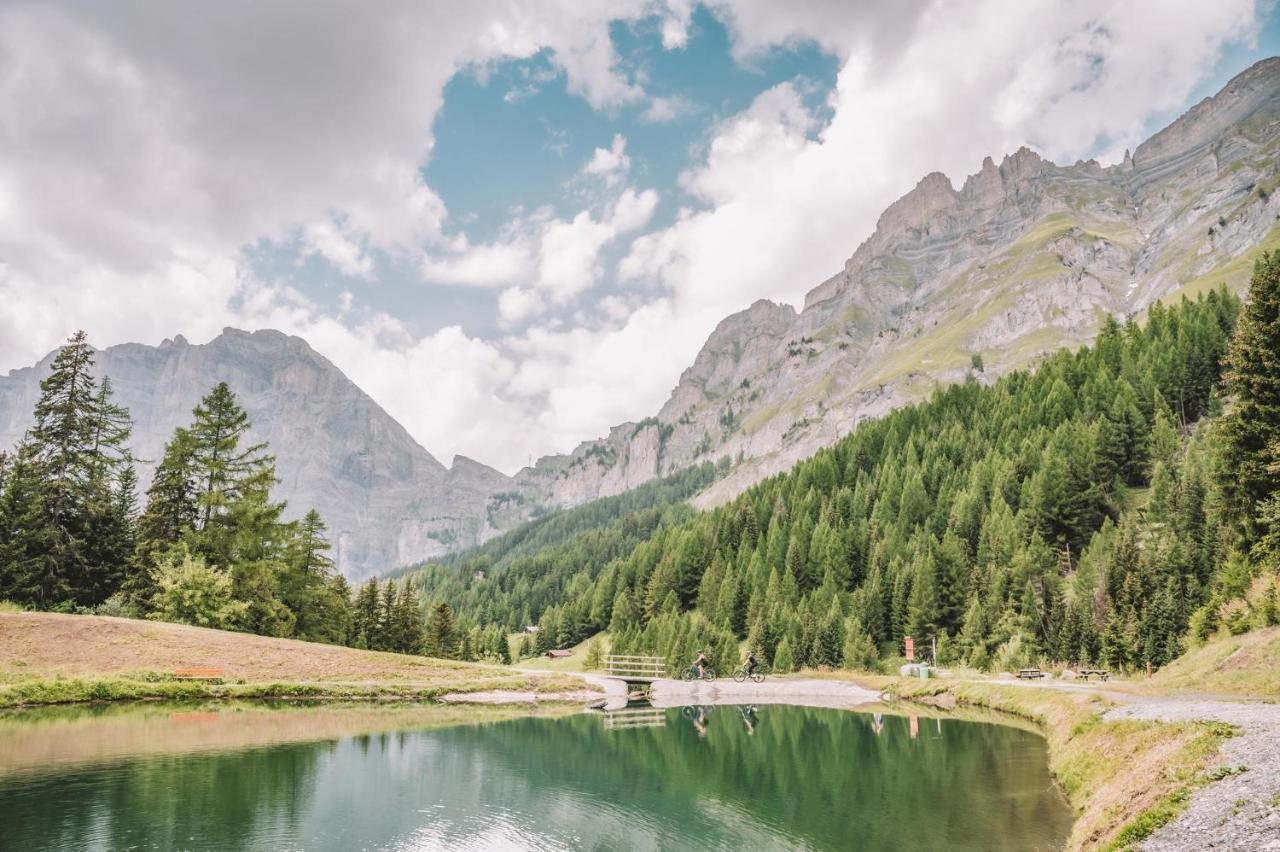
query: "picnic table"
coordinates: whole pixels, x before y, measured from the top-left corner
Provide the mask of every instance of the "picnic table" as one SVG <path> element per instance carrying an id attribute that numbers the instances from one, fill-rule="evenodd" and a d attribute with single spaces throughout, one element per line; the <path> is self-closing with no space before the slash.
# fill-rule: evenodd
<path id="1" fill-rule="evenodd" d="M 1102 681 L 1107 681 L 1109 678 L 1109 671 L 1098 669 L 1084 669 L 1079 672 L 1079 674 L 1082 679 L 1087 681 L 1092 676 L 1097 676 L 1098 679 Z"/>
<path id="2" fill-rule="evenodd" d="M 1030 679 L 1043 678 L 1044 674 L 1040 669 L 1036 667 L 1020 669 L 1017 675 L 1018 679 Z"/>

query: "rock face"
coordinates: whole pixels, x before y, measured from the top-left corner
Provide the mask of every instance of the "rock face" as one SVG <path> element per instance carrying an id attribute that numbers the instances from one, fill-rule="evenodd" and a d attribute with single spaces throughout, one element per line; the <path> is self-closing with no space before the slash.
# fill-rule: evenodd
<path id="1" fill-rule="evenodd" d="M 1239 292 L 1246 286 L 1253 259 L 1264 249 L 1280 248 L 1280 58 L 1259 62 L 1139 147 L 1123 163 L 1105 168 L 1092 161 L 1061 167 L 1024 148 L 997 163 L 988 157 L 957 191 L 943 174 L 931 174 L 882 213 L 876 229 L 837 274 L 808 293 L 802 312 L 762 301 L 720 323 L 655 418 L 614 428 L 605 439 L 582 444 L 571 455 L 545 459 L 516 477 L 553 505 L 580 503 L 711 458 L 742 459 L 731 474 L 698 499 L 712 506 L 834 441 L 860 421 L 921 397 L 938 383 L 961 380 L 971 371 L 982 382 L 1054 350 L 1091 341 L 1103 316 L 1138 316 L 1157 300 L 1196 294 L 1221 283 Z M 972 370 L 973 356 L 981 356 L 984 370 Z"/>
<path id="2" fill-rule="evenodd" d="M 536 509 L 573 505 L 617 493 L 700 462 L 727 457 L 740 463 L 698 499 L 703 506 L 721 502 L 838 439 L 862 419 L 879 415 L 969 374 L 982 382 L 1061 347 L 1090 341 L 1104 315 L 1138 316 L 1153 303 L 1217 286 L 1244 289 L 1254 257 L 1280 242 L 1280 58 L 1258 63 L 1139 147 L 1119 165 L 1104 168 L 1092 161 L 1061 167 L 1024 148 L 996 163 L 988 157 L 957 191 L 943 174 L 931 174 L 882 213 L 876 229 L 836 274 L 809 292 L 802 311 L 762 300 L 721 322 L 655 417 L 614 427 L 605 438 L 583 443 L 568 455 L 547 456 L 512 478 L 463 457 L 447 470 L 338 370 L 301 340 L 271 331 L 247 333 L 229 329 L 207 345 L 193 347 L 180 338 L 157 347 L 130 344 L 103 350 L 98 361 L 136 420 L 134 450 L 142 458 L 155 459 L 175 426 L 188 422 L 195 402 L 217 381 L 228 380 L 253 420 L 255 438 L 270 441 L 293 516 L 314 505 L 329 522 L 342 571 L 353 579 L 478 543 L 527 519 Z M 0 447 L 11 445 L 25 428 L 50 359 L 0 378 Z"/>
<path id="3" fill-rule="evenodd" d="M 302 339 L 271 330 L 248 333 L 230 328 L 206 345 L 190 345 L 180 336 L 157 347 L 128 343 L 97 353 L 97 375 L 111 377 L 119 401 L 130 409 L 135 425 L 131 445 L 136 457 L 150 461 L 137 466 L 143 490 L 175 426 L 190 423 L 193 406 L 218 381 L 227 381 L 251 419 L 253 440 L 267 441 L 277 460 L 277 497 L 288 501 L 287 516 L 297 517 L 314 506 L 328 523 L 337 564 L 352 580 L 479 542 L 526 519 L 529 509 L 513 490 L 512 479 L 491 468 L 460 456 L 449 469 L 432 457 L 386 412 Z M 41 379 L 48 374 L 52 354 L 37 365 L 0 377 L 0 447 L 12 446 L 29 426 Z"/>

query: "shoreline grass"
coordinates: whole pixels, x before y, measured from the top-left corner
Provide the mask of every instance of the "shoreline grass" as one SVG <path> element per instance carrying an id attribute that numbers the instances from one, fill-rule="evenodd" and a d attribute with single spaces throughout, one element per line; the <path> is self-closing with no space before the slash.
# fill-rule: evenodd
<path id="1" fill-rule="evenodd" d="M 389 681 L 365 683 L 272 681 L 241 683 L 175 680 L 144 675 L 139 676 L 71 677 L 32 677 L 0 685 L 0 709 L 72 704 L 168 700 L 234 700 L 239 699 L 309 701 L 433 701 L 445 695 L 495 691 L 529 692 L 538 695 L 554 696 L 562 693 L 583 691 L 590 688 L 578 679 L 553 675 L 544 677 L 517 674 L 481 680 L 455 680 L 439 683 L 422 683 Z"/>
<path id="2" fill-rule="evenodd" d="M 961 705 L 996 710 L 1036 722 L 1049 743 L 1050 770 L 1077 814 L 1068 846 L 1069 850 L 1128 849 L 1180 814 L 1195 791 L 1215 779 L 1206 771 L 1224 739 L 1236 734 L 1231 726 L 1219 723 L 1105 720 L 1102 715 L 1111 705 L 1094 694 L 1005 686 L 994 683 L 931 681 L 868 675 L 853 678 L 907 702 L 949 694 Z"/>

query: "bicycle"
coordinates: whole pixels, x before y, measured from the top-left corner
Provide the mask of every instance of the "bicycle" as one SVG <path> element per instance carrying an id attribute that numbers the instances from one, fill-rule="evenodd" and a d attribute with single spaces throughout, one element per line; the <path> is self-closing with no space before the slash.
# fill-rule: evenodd
<path id="1" fill-rule="evenodd" d="M 738 683 L 744 683 L 749 676 L 753 682 L 757 684 L 764 682 L 766 674 L 763 666 L 756 666 L 749 675 L 745 666 L 737 668 L 732 678 Z"/>
<path id="2" fill-rule="evenodd" d="M 682 680 L 687 681 L 691 681 L 700 679 L 710 681 L 714 681 L 716 678 L 715 670 L 710 666 L 704 667 L 702 674 L 700 675 L 696 666 L 691 666 L 682 673 Z"/>

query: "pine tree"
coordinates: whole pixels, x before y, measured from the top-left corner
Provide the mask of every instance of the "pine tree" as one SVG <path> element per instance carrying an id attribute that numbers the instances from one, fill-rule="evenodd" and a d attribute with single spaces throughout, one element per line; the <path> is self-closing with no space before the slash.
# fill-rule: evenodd
<path id="1" fill-rule="evenodd" d="M 200 529 L 207 529 L 219 515 L 227 513 L 230 507 L 243 493 L 247 483 L 260 481 L 264 469 L 272 465 L 273 459 L 266 452 L 266 445 L 261 443 L 242 448 L 240 444 L 250 427 L 247 415 L 237 402 L 227 383 L 220 382 L 193 411 L 194 421 L 190 431 L 193 440 L 192 457 L 197 485 L 197 502 Z"/>
<path id="2" fill-rule="evenodd" d="M 779 673 L 786 673 L 794 671 L 796 667 L 795 657 L 792 649 L 791 642 L 789 637 L 783 637 L 778 644 L 773 656 L 773 669 Z"/>
<path id="3" fill-rule="evenodd" d="M 452 608 L 447 603 L 439 602 L 431 608 L 426 630 L 423 653 L 428 656 L 447 659 L 456 657 L 458 643 L 457 628 Z"/>
<path id="4" fill-rule="evenodd" d="M 1227 359 L 1228 369 L 1223 381 L 1231 402 L 1222 425 L 1223 444 L 1220 483 L 1227 508 L 1246 542 L 1257 537 L 1256 508 L 1280 490 L 1280 251 L 1263 254 L 1256 264 L 1251 281 L 1249 298 L 1238 321 Z"/>
<path id="5" fill-rule="evenodd" d="M 179 542 L 183 536 L 195 528 L 198 517 L 194 438 L 186 428 L 178 427 L 165 447 L 163 457 L 156 469 L 155 475 L 147 491 L 146 507 L 138 523 L 138 558 L 144 570 L 155 564 L 157 556 Z"/>
<path id="6" fill-rule="evenodd" d="M 43 380 L 28 439 L 40 469 L 43 512 L 26 517 L 22 533 L 34 547 L 29 547 L 31 577 L 39 577 L 32 590 L 36 596 L 31 602 L 44 609 L 68 599 L 95 604 L 111 592 L 100 554 L 93 551 L 96 518 L 109 511 L 111 487 L 107 450 L 120 448 L 128 436 L 127 413 L 115 408 L 101 409 L 99 403 L 110 399 L 109 386 L 103 396 L 93 375 L 93 354 L 84 331 L 77 331 L 54 358 L 49 376 Z"/>

